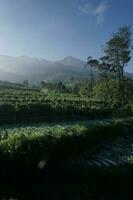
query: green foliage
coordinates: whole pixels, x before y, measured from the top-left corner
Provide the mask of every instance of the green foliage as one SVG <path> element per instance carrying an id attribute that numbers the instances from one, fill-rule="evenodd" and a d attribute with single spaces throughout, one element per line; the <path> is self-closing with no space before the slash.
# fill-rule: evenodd
<path id="1" fill-rule="evenodd" d="M 0 121 L 4 123 L 5 122 L 20 121 L 18 120 L 24 121 L 31 120 L 36 121 L 44 120 L 57 119 L 61 119 L 70 118 L 75 115 L 78 116 L 89 116 L 96 117 L 106 115 L 109 109 L 109 107 L 105 107 L 107 108 L 102 110 L 102 109 L 106 103 L 107 102 L 102 100 L 96 99 L 90 99 L 86 96 L 81 96 L 74 94 L 57 93 L 51 92 L 47 94 L 38 91 L 34 91 L 10 90 L 3 90 L 5 91 L 1 91 L 0 100 Z"/>
<path id="2" fill-rule="evenodd" d="M 113 35 L 111 39 L 107 42 L 105 50 L 105 54 L 108 59 L 106 63 L 104 61 L 102 65 L 107 66 L 107 70 L 109 71 L 117 77 L 118 81 L 119 100 L 119 104 L 123 106 L 125 103 L 125 93 L 124 74 L 124 69 L 127 65 L 129 62 L 131 58 L 131 32 L 130 27 L 126 26 L 125 26 L 118 28 L 118 32 Z"/>
<path id="3" fill-rule="evenodd" d="M 45 125 L 39 126 L 38 127 L 34 126 L 13 128 L 11 126 L 8 128 L 1 130 L 1 136 L 6 131 L 6 137 L 1 137 L 0 144 L 0 160 L 4 165 L 4 160 L 9 162 L 14 161 L 14 167 L 17 161 L 17 166 L 24 165 L 31 165 L 36 167 L 38 162 L 42 159 L 46 160 L 50 163 L 64 160 L 76 154 L 77 155 L 83 151 L 87 149 L 89 150 L 93 149 L 106 140 L 115 137 L 119 136 L 126 133 L 133 128 L 132 125 L 132 119 L 129 120 L 105 121 L 98 122 L 91 124 L 84 123 L 80 125 L 71 125 L 53 126 L 49 127 Z"/>
<path id="4" fill-rule="evenodd" d="M 98 99 L 102 101 L 103 99 L 106 103 L 107 101 L 107 106 L 111 108 L 114 108 L 118 103 L 118 97 L 117 82 L 116 80 L 108 79 L 109 78 L 102 80 L 98 81 L 94 88 L 93 89 L 93 98 Z"/>

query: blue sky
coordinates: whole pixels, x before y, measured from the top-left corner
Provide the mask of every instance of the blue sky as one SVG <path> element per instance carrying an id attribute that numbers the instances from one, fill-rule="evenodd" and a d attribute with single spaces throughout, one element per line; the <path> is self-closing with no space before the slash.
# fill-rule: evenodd
<path id="1" fill-rule="evenodd" d="M 118 27 L 122 25 L 131 25 L 133 33 L 133 0 L 0 0 L 0 54 L 4 54 L 14 56 L 28 55 L 33 57 L 44 58 L 52 61 L 61 59 L 66 56 L 74 56 L 84 60 L 89 56 L 98 57 L 102 56 L 102 52 L 105 44 L 114 32 L 116 32 Z M 127 71 L 133 71 L 133 61 L 131 61 Z"/>

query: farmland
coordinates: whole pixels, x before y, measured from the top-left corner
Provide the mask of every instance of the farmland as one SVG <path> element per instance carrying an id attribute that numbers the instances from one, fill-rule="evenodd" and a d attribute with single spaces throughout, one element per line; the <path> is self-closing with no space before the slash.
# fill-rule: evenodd
<path id="1" fill-rule="evenodd" d="M 60 187 L 65 195 L 76 195 L 68 185 L 64 186 L 59 184 L 65 181 L 66 177 L 71 177 L 69 181 L 77 180 L 81 186 L 80 194 L 82 190 L 88 190 L 87 195 L 92 191 L 88 188 L 91 181 L 96 181 L 99 176 L 101 180 L 105 176 L 109 177 L 113 173 L 113 185 L 117 178 L 121 179 L 121 170 L 126 170 L 125 174 L 132 169 L 132 147 L 133 143 L 132 132 L 133 127 L 132 110 L 132 104 L 130 101 L 123 107 L 119 108 L 117 101 L 104 98 L 96 98 L 81 94 L 77 94 L 73 92 L 60 92 L 56 90 L 49 91 L 43 90 L 39 87 L 35 89 L 19 87 L 9 87 L 1 86 L 0 93 L 0 172 L 1 182 L 5 182 L 13 186 L 12 191 L 14 191 L 14 197 L 18 197 L 17 193 L 21 187 L 20 185 L 16 192 L 16 185 L 20 179 L 22 183 L 28 176 L 27 184 L 31 185 L 30 190 L 39 185 L 43 197 L 48 195 L 47 191 L 43 192 L 43 187 L 50 189 L 47 184 L 53 182 L 53 177 L 56 177 L 58 184 L 56 189 L 53 188 L 53 197 L 61 195 Z M 8 192 L 7 185 L 3 189 L 8 197 L 12 197 L 10 191 Z M 82 187 L 82 179 L 88 184 Z M 106 187 L 103 181 L 100 188 Z M 34 195 L 39 193 L 35 191 Z M 20 193 L 22 197 L 22 192 L 18 192 Z M 10 176 L 10 182 L 8 179 Z"/>
<path id="2" fill-rule="evenodd" d="M 9 89 L 5 89 L 0 92 L 0 111 L 2 115 L 0 117 L 0 121 L 9 123 L 15 121 L 19 120 L 24 122 L 28 120 L 29 121 L 49 121 L 53 120 L 54 121 L 69 118 L 67 119 L 75 118 L 75 114 L 77 117 L 81 116 L 85 117 L 86 116 L 91 116 L 91 118 L 109 115 L 111 110 L 111 105 L 106 101 L 105 101 L 90 99 L 85 96 L 80 96 L 73 94 L 64 94 L 51 92 L 47 94 L 43 94 L 41 91 L 23 90 Z"/>
<path id="3" fill-rule="evenodd" d="M 74 187 L 80 189 L 78 195 L 83 196 L 82 192 L 86 192 L 87 198 L 94 189 L 96 181 L 100 190 L 104 192 L 103 187 L 108 189 L 111 187 L 106 183 L 104 178 L 114 177 L 110 180 L 113 186 L 117 179 L 122 188 L 121 181 L 121 177 L 124 169 L 125 177 L 132 178 L 132 165 L 133 159 L 132 154 L 133 136 L 132 138 L 133 123 L 132 112 L 133 114 L 132 99 L 131 93 L 131 100 L 127 98 L 127 104 L 120 108 L 116 97 L 115 99 L 90 96 L 83 94 L 71 92 L 63 92 L 56 90 L 46 90 L 39 87 L 35 89 L 23 87 L 1 86 L 0 93 L 0 171 L 1 183 L 6 182 L 7 185 L 4 186 L 2 196 L 11 198 L 14 197 L 19 198 L 19 192 L 21 197 L 28 198 L 21 190 L 21 183 L 28 179 L 23 188 L 25 192 L 28 183 L 30 199 L 35 195 L 38 195 L 38 191 L 35 192 L 31 191 L 39 185 L 41 197 L 47 197 L 48 190 L 53 190 L 53 197 L 49 198 L 61 197 L 62 193 L 66 196 L 75 196 L 77 192 L 72 191 L 73 186 L 63 185 L 68 176 L 69 178 L 68 182 L 75 182 L 80 184 Z M 54 178 L 58 187 L 49 189 Z M 16 186 L 19 182 L 20 184 L 16 191 Z M 97 177 L 103 182 L 99 183 Z M 115 191 L 115 185 L 111 190 Z M 10 192 L 8 186 L 12 188 Z M 81 184 L 85 181 L 86 185 Z M 12 195 L 12 190 L 15 193 Z M 92 185 L 90 190 L 91 183 Z"/>
<path id="4" fill-rule="evenodd" d="M 85 63 L 70 56 L 60 62 L 53 63 L 41 60 L 41 75 L 37 67 L 39 63 L 37 59 L 33 59 L 33 66 L 28 68 L 29 63 L 27 58 L 25 69 L 28 74 L 31 69 L 36 70 L 36 75 L 43 78 L 38 82 L 36 82 L 37 78 L 33 73 L 20 83 L 11 83 L 7 81 L 0 81 L 0 183 L 2 186 L 0 197 L 2 199 L 8 198 L 27 199 L 92 199 L 122 199 L 126 196 L 130 196 L 132 191 L 133 167 L 133 84 L 132 75 L 126 72 L 125 68 L 128 64 L 131 58 L 131 52 L 132 48 L 131 39 L 131 28 L 128 26 L 122 26 L 118 30 L 106 44 L 103 57 L 95 59 L 89 56 Z M 50 80 L 45 80 L 44 71 L 49 69 L 51 64 L 61 70 L 61 75 L 68 73 L 63 79 Z M 73 67 L 79 68 L 79 74 L 83 66 L 88 69 L 88 78 L 83 79 L 83 77 L 77 78 L 70 75 L 67 70 L 74 72 L 71 68 L 71 62 Z M 21 61 L 26 58 L 21 59 L 17 59 L 18 66 L 23 67 L 24 62 L 21 66 Z M 7 59 L 6 67 L 10 66 L 11 58 Z M 31 77 L 36 78 L 35 82 L 31 82 Z M 44 64 L 47 64 L 47 69 L 44 70 Z M 15 69 L 19 71 L 17 65 Z M 51 76 L 55 73 L 51 71 Z M 71 186 L 73 183 L 78 185 Z M 117 189 L 119 184 L 120 190 Z"/>
<path id="5" fill-rule="evenodd" d="M 8 180 L 8 184 L 13 183 L 12 187 L 12 191 L 14 191 L 14 197 L 19 197 L 16 192 L 16 184 L 20 179 L 22 183 L 27 177 L 27 184 L 30 184 L 29 190 L 30 192 L 38 183 L 43 197 L 48 195 L 47 190 L 50 190 L 49 185 L 55 181 L 58 187 L 51 188 L 53 191 L 53 198 L 62 194 L 76 195 L 70 188 L 69 183 L 61 186 L 62 178 L 65 180 L 67 175 L 71 177 L 70 181 L 75 183 L 76 178 L 78 184 L 75 188 L 80 187 L 79 194 L 83 192 L 80 191 L 86 191 L 88 196 L 93 189 L 89 189 L 89 185 L 92 184 L 91 188 L 95 187 L 94 180 L 96 181 L 102 191 L 105 186 L 104 180 L 100 184 L 97 180 L 98 176 L 102 181 L 104 176 L 110 177 L 110 175 L 113 177 L 112 184 L 119 178 L 121 181 L 121 171 L 126 170 L 130 175 L 130 170 L 132 170 L 132 150 L 133 140 L 132 136 L 133 122 L 132 118 L 124 119 L 92 120 L 62 123 L 57 122 L 51 123 L 24 124 L 8 125 L 1 125 L 0 130 L 1 139 L 0 140 L 0 157 L 1 167 L 0 165 L 1 173 L 1 180 Z M 12 197 L 10 192 L 6 187 L 2 190 L 5 191 L 7 196 Z M 35 188 L 34 195 L 39 195 Z M 110 189 L 113 191 L 115 186 Z M 82 185 L 85 180 L 86 184 Z M 127 158 L 127 162 L 123 160 Z M 75 186 L 71 184 L 71 188 Z M 45 192 L 43 188 L 47 188 Z M 23 194 L 26 199 L 28 197 Z M 24 191 L 27 188 L 23 187 Z M 119 156 L 121 152 L 121 159 Z M 106 155 L 110 153 L 110 156 Z M 121 186 L 123 188 L 123 182 Z M 22 191 L 20 193 L 22 197 Z"/>
<path id="6" fill-rule="evenodd" d="M 21 153 L 27 155 L 27 151 L 32 152 L 33 150 L 36 151 L 37 158 L 41 160 L 41 156 L 46 155 L 45 159 L 52 155 L 48 154 L 51 152 L 50 148 L 55 148 L 59 145 L 62 149 L 57 153 L 56 158 L 57 160 L 58 154 L 62 154 L 62 157 L 58 156 L 65 161 L 65 154 L 68 159 L 74 155 L 79 156 L 83 152 L 92 148 L 96 147 L 100 145 L 102 141 L 106 141 L 110 140 L 117 138 L 123 138 L 127 135 L 131 136 L 130 132 L 132 129 L 132 124 L 133 118 L 128 119 L 116 119 L 84 121 L 77 122 L 61 123 L 46 123 L 23 125 L 22 124 L 5 126 L 1 126 L 0 131 L 1 140 L 0 141 L 1 152 L 5 152 L 10 158 L 10 153 L 13 157 L 13 155 Z M 63 142 L 64 146 L 60 146 L 60 142 Z M 23 149 L 23 144 L 24 146 L 27 149 Z M 37 145 L 35 149 L 34 144 Z M 39 152 L 35 150 L 38 148 Z M 124 130 L 126 126 L 127 130 Z M 132 139 L 126 139 L 132 141 Z M 76 146 L 73 146 L 74 142 Z M 31 141 L 31 146 L 29 145 Z M 42 151 L 40 155 L 40 150 Z M 63 151 L 65 152 L 63 156 Z M 69 146 L 66 144 L 69 143 Z M 77 148 L 81 148 L 80 150 Z"/>

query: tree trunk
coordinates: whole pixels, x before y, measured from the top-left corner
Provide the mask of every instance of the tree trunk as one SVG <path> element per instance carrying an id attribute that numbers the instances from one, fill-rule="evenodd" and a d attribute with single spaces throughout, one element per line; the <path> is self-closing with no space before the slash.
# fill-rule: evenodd
<path id="1" fill-rule="evenodd" d="M 90 78 L 90 82 L 91 88 L 90 86 L 91 90 L 91 94 L 92 94 L 93 86 L 93 76 L 92 65 L 91 65 Z"/>
<path id="2" fill-rule="evenodd" d="M 123 67 L 121 67 L 121 94 L 122 102 L 122 106 L 124 106 L 125 102 L 125 89 L 124 80 L 124 76 Z"/>
<path id="3" fill-rule="evenodd" d="M 121 78 L 120 74 L 119 61 L 118 48 L 117 49 L 117 64 L 118 78 L 118 91 L 119 96 L 118 99 L 119 97 L 118 101 L 119 99 L 119 104 L 121 104 Z"/>

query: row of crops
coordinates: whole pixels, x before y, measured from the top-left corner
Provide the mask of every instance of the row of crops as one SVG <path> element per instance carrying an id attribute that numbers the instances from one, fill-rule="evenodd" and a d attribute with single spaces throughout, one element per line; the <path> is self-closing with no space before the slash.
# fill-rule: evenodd
<path id="1" fill-rule="evenodd" d="M 83 115 L 81 116 L 90 115 L 92 118 L 94 114 L 96 116 L 111 114 L 110 113 L 111 108 L 108 102 L 104 101 L 92 100 L 84 96 L 80 96 L 71 94 L 67 94 L 51 93 L 45 94 L 38 90 L 39 91 L 32 91 L 15 90 L 11 89 L 13 90 L 4 90 L 0 91 L 0 118 L 1 120 L 12 119 L 10 120 L 24 119 L 29 118 L 29 117 L 33 119 L 37 118 L 39 120 L 38 121 L 42 119 L 48 119 L 52 118 L 55 119 L 57 118 L 72 117 L 72 115 Z"/>
<path id="2" fill-rule="evenodd" d="M 34 164 L 38 162 L 42 159 L 55 160 L 55 159 L 64 160 L 70 156 L 74 155 L 78 155 L 82 152 L 87 148 L 88 150 L 98 145 L 103 141 L 108 141 L 108 139 L 117 137 L 118 136 L 122 136 L 132 131 L 133 118 L 126 120 L 118 120 L 104 121 L 88 122 L 72 124 L 66 125 L 68 124 L 57 125 L 53 124 L 51 125 L 45 124 L 31 125 L 18 125 L 14 127 L 13 125 L 7 126 L 1 126 L 0 131 L 0 160 L 4 156 L 8 157 L 7 161 L 17 158 L 24 161 L 27 157 L 30 160 L 32 157 Z"/>
<path id="3" fill-rule="evenodd" d="M 74 107 L 91 108 L 95 107 L 99 108 L 107 106 L 109 106 L 108 102 L 104 101 L 106 100 L 100 101 L 92 99 L 94 100 L 92 100 L 84 96 L 80 96 L 72 94 L 66 94 L 56 93 L 52 92 L 47 94 L 44 94 L 38 90 L 39 91 L 33 91 L 11 90 L 5 90 L 0 92 L 0 102 L 3 103 L 9 103 L 17 105 L 18 104 L 37 103 L 44 104 L 48 104 L 54 106 L 54 107 L 59 105 L 63 107 L 67 106 L 69 105 Z"/>
<path id="4" fill-rule="evenodd" d="M 73 124 L 46 124 L 16 125 L 0 126 L 0 133 L 1 136 L 0 141 L 0 182 L 9 184 L 9 188 L 0 189 L 1 191 L 5 191 L 7 196 L 7 191 L 16 183 L 18 188 L 20 187 L 24 192 L 24 186 L 29 192 L 30 188 L 34 188 L 32 195 L 39 188 L 39 195 L 41 191 L 43 196 L 47 195 L 47 189 L 49 188 L 51 195 L 51 188 L 48 187 L 49 183 L 57 185 L 61 183 L 65 184 L 65 181 L 69 176 L 70 182 L 79 183 L 85 182 L 95 189 L 95 182 L 101 188 L 105 189 L 106 186 L 105 181 L 113 178 L 120 181 L 123 174 L 126 176 L 128 170 L 128 177 L 130 177 L 130 170 L 132 173 L 132 164 L 127 164 L 123 167 L 110 165 L 103 166 L 103 168 L 99 168 L 95 165 L 99 162 L 93 157 L 93 165 L 91 166 L 85 163 L 92 162 L 92 156 L 96 154 L 99 148 L 101 148 L 103 144 L 109 144 L 111 139 L 113 140 L 131 133 L 133 129 L 133 118 L 129 119 L 115 120 L 88 122 L 77 123 Z M 104 157 L 102 154 L 102 163 L 105 162 Z M 14 195 L 11 188 L 10 195 Z M 60 191 L 57 191 L 57 195 L 60 195 Z M 84 160 L 85 165 L 84 166 L 82 160 Z M 22 199 L 31 199 L 26 197 Z M 125 150 L 122 147 L 122 152 Z M 77 161 L 80 161 L 79 165 Z M 123 185 L 121 181 L 119 183 Z M 47 188 L 45 192 L 43 190 Z M 18 194 L 21 194 L 20 190 Z M 99 163 L 101 163 L 100 159 Z M 56 193 L 54 193 L 55 197 Z"/>
<path id="5" fill-rule="evenodd" d="M 117 188 L 117 185 L 121 185 L 122 191 L 130 188 L 130 183 L 126 189 L 126 180 L 123 180 L 123 174 L 125 178 L 128 170 L 128 183 L 131 177 L 130 175 L 130 171 L 132 172 L 131 166 L 126 166 L 122 169 L 118 167 L 118 169 L 109 167 L 107 172 L 104 166 L 102 170 L 95 168 L 97 162 L 96 157 L 90 158 L 89 155 L 95 154 L 102 145 L 109 144 L 110 140 L 124 136 L 132 133 L 133 127 L 133 118 L 128 119 L 114 120 L 102 120 L 77 122 L 65 123 L 46 123 L 28 124 L 4 125 L 0 126 L 0 173 L 1 181 L 6 182 L 9 184 L 13 182 L 16 184 L 24 182 L 23 188 L 21 184 L 20 185 L 21 190 L 17 193 L 15 189 L 20 187 L 15 185 L 14 193 L 13 192 L 13 183 L 9 187 L 1 188 L 0 198 L 3 192 L 4 198 L 9 192 L 10 199 L 12 198 L 19 199 L 19 194 L 22 199 L 37 199 L 40 194 L 42 195 L 43 199 L 60 199 L 64 197 L 69 199 L 72 194 L 75 200 L 76 196 L 88 199 L 91 193 L 92 200 L 96 198 L 95 194 L 93 197 L 93 191 L 97 191 L 96 184 L 97 182 L 98 189 L 104 192 L 109 188 Z M 64 186 L 63 184 L 58 183 L 58 181 L 62 180 L 62 176 L 68 176 L 68 172 L 72 182 L 76 183 L 80 182 L 80 187 L 70 188 L 70 184 Z M 30 196 L 26 197 L 27 187 L 30 192 Z M 93 166 L 85 165 L 93 160 Z M 102 162 L 105 162 L 105 158 L 102 153 Z M 69 165 L 70 161 L 75 162 L 75 165 Z M 56 184 L 52 189 L 53 180 Z M 122 152 L 124 152 L 123 143 L 122 144 Z M 38 180 L 43 182 L 38 185 Z M 87 183 L 82 186 L 82 181 Z M 77 161 L 81 163 L 77 166 Z M 114 149 L 108 148 L 113 152 Z M 23 192 L 24 197 L 22 198 L 22 190 Z M 111 184 L 112 179 L 114 179 L 112 185 Z M 98 163 L 102 163 L 100 159 Z M 108 151 L 104 152 L 108 154 Z M 83 167 L 82 164 L 82 159 L 83 161 Z"/>

